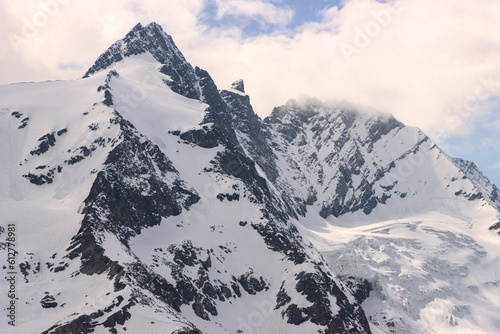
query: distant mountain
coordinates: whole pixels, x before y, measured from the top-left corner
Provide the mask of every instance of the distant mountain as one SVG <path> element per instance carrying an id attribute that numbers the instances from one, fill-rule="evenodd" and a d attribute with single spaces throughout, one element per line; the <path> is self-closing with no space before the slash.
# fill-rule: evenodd
<path id="1" fill-rule="evenodd" d="M 498 310 L 498 233 L 500 226 L 500 191 L 470 162 L 449 157 L 418 129 L 405 126 L 391 116 L 345 104 L 329 104 L 311 99 L 303 102 L 292 100 L 277 108 L 264 121 L 254 113 L 242 79 L 220 91 L 207 72 L 188 63 L 169 35 L 155 22 L 145 26 L 139 24 L 101 55 L 80 80 L 0 85 L 0 124 L 1 130 L 0 209 L 7 222 L 15 225 L 18 237 L 16 266 L 18 291 L 16 327 L 0 322 L 2 333 L 185 333 L 441 333 L 456 330 L 490 333 L 500 330 L 496 317 Z M 0 243 L 5 247 L 8 233 L 2 224 Z M 4 312 L 11 301 L 2 298 Z"/>

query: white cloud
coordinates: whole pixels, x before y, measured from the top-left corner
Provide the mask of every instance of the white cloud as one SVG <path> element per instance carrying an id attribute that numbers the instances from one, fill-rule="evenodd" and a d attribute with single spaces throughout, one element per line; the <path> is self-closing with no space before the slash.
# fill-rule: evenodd
<path id="1" fill-rule="evenodd" d="M 269 2 L 258 0 L 216 0 L 217 8 L 217 14 L 216 18 L 219 19 L 229 16 L 244 17 L 248 17 L 259 21 L 263 23 L 284 26 L 291 22 L 295 12 L 290 8 L 277 6 L 274 4 Z"/>
<path id="2" fill-rule="evenodd" d="M 434 137 L 467 131 L 473 120 L 490 109 L 489 100 L 500 93 L 500 79 L 491 75 L 500 72 L 500 3 L 496 0 L 401 0 L 400 5 L 369 0 L 348 0 L 342 8 L 331 7 L 323 10 L 321 21 L 307 23 L 300 27 L 283 32 L 283 25 L 289 24 L 294 12 L 280 3 L 258 0 L 218 0 L 218 17 L 243 16 L 278 25 L 280 30 L 268 35 L 245 38 L 238 27 L 211 28 L 200 22 L 207 2 L 203 0 L 172 1 L 92 0 L 43 0 L 59 3 L 59 9 L 48 16 L 49 20 L 14 50 L 7 36 L 14 34 L 23 37 L 24 26 L 33 21 L 40 9 L 40 1 L 0 1 L 0 36 L 4 36 L 0 49 L 1 83 L 30 80 L 75 78 L 83 74 L 99 54 L 138 22 L 157 21 L 172 36 L 189 61 L 209 71 L 220 87 L 240 78 L 245 78 L 247 91 L 257 112 L 263 116 L 290 98 L 308 95 L 323 99 L 346 100 L 388 111 L 407 124 L 419 126 Z"/>
<path id="3" fill-rule="evenodd" d="M 0 1 L 0 10 L 2 22 L 0 26 L 1 45 L 0 50 L 1 77 L 2 83 L 31 80 L 60 79 L 80 77 L 99 55 L 116 40 L 123 37 L 139 21 L 146 24 L 155 19 L 178 40 L 189 41 L 197 39 L 204 30 L 203 26 L 198 24 L 197 15 L 204 7 L 204 0 L 164 1 L 144 0 L 140 1 L 124 0 L 99 1 L 95 0 L 82 1 L 76 0 L 29 0 L 25 1 Z M 63 66 L 70 63 L 73 66 Z"/>
<path id="4" fill-rule="evenodd" d="M 444 0 L 438 2 L 429 0 L 413 1 L 409 0 L 401 1 L 400 5 L 379 3 L 373 0 L 351 0 L 341 9 L 329 9 L 324 12 L 324 21 L 305 25 L 292 35 L 268 35 L 246 40 L 220 39 L 199 46 L 195 53 L 189 50 L 190 59 L 208 69 L 216 78 L 218 83 L 230 82 L 235 76 L 244 77 L 257 111 L 262 114 L 269 112 L 273 106 L 282 103 L 288 98 L 302 94 L 315 96 L 322 99 L 345 99 L 391 112 L 406 123 L 419 126 L 435 137 L 466 130 L 471 118 L 481 113 L 488 96 L 495 96 L 485 89 L 483 82 L 489 80 L 492 73 L 500 73 L 500 35 L 494 33 L 500 30 L 500 2 L 493 0 L 466 1 Z M 350 45 L 357 48 L 349 60 L 341 46 Z M 212 59 L 209 50 L 215 48 L 227 51 L 227 56 L 222 58 L 216 53 Z M 498 94 L 500 86 L 493 86 L 494 94 Z"/>

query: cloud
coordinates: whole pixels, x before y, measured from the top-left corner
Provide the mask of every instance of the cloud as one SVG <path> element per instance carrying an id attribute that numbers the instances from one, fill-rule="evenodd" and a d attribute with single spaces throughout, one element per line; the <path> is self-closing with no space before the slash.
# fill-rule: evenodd
<path id="1" fill-rule="evenodd" d="M 334 7 L 325 9 L 322 21 L 306 24 L 291 34 L 265 35 L 243 40 L 222 38 L 200 44 L 196 52 L 189 51 L 190 59 L 208 69 L 220 83 L 229 82 L 236 76 L 244 77 L 255 108 L 261 114 L 267 114 L 274 105 L 282 104 L 286 99 L 304 94 L 324 99 L 348 100 L 390 112 L 406 123 L 419 126 L 435 137 L 467 131 L 471 119 L 482 114 L 489 98 L 498 95 L 500 86 L 497 79 L 490 75 L 500 71 L 500 36 L 494 33 L 500 29 L 500 4 L 493 0 L 466 1 L 444 0 L 437 2 L 428 0 L 382 3 L 372 0 L 350 0 L 340 9 Z M 227 51 L 225 57 L 209 51 L 213 48 Z M 352 46 L 351 53 L 345 51 L 346 44 Z"/>
<path id="2" fill-rule="evenodd" d="M 342 8 L 332 7 L 322 8 L 320 20 L 293 27 L 293 11 L 283 3 L 258 0 L 216 0 L 217 13 L 207 13 L 208 0 L 162 1 L 150 0 L 138 1 L 27 0 L 0 2 L 1 36 L 0 58 L 2 83 L 18 81 L 75 78 L 81 75 L 110 44 L 121 38 L 139 21 L 144 24 L 157 20 L 172 37 L 190 62 L 209 71 L 218 85 L 223 87 L 239 78 L 245 78 L 246 87 L 256 111 L 262 116 L 269 114 L 273 107 L 284 103 L 288 99 L 307 95 L 326 100 L 345 100 L 390 112 L 407 124 L 418 126 L 435 138 L 469 131 L 474 120 L 489 112 L 493 105 L 489 103 L 500 94 L 500 4 L 497 0 L 405 0 L 382 3 L 374 0 L 346 0 Z M 231 17 L 246 17 L 276 26 L 276 31 L 247 38 L 235 24 L 209 27 L 205 15 L 214 15 L 221 20 Z M 48 21 L 43 23 L 41 2 L 59 4 L 58 9 L 48 13 Z M 27 38 L 24 29 L 31 23 L 37 30 Z M 25 38 L 14 48 L 10 38 L 15 35 Z"/>
<path id="3" fill-rule="evenodd" d="M 266 24 L 270 24 L 284 26 L 291 22 L 295 12 L 291 8 L 279 7 L 270 2 L 258 0 L 216 0 L 217 10 L 216 19 L 221 19 L 228 16 L 247 17 L 254 19 Z"/>
<path id="4" fill-rule="evenodd" d="M 138 22 L 148 23 L 154 19 L 161 18 L 160 22 L 166 30 L 180 40 L 190 41 L 200 38 L 200 34 L 204 32 L 204 27 L 198 24 L 197 15 L 204 7 L 204 0 L 167 1 L 163 2 L 148 0 L 139 1 L 125 0 L 98 1 L 94 0 L 85 1 L 73 0 L 29 0 L 25 1 L 0 1 L 0 10 L 2 21 L 0 28 L 1 47 L 0 56 L 2 83 L 30 80 L 63 79 L 80 77 L 100 54 L 115 41 L 121 38 Z"/>

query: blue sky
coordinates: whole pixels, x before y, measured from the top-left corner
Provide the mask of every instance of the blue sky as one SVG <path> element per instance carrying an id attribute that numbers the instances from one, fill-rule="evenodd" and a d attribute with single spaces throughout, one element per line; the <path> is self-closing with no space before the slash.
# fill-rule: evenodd
<path id="1" fill-rule="evenodd" d="M 222 28 L 229 26 L 238 26 L 242 31 L 244 37 L 252 37 L 275 32 L 279 30 L 293 29 L 302 25 L 308 22 L 314 22 L 320 20 L 323 11 L 327 8 L 335 6 L 342 7 L 342 1 L 338 0 L 311 0 L 307 1 L 301 0 L 275 1 L 269 1 L 269 3 L 274 3 L 281 8 L 287 9 L 294 13 L 289 23 L 284 26 L 278 26 L 270 23 L 258 17 L 250 17 L 243 15 L 229 15 L 221 18 L 217 18 L 218 5 L 216 1 L 211 0 L 206 2 L 206 7 L 200 20 L 211 27 Z"/>
<path id="2" fill-rule="evenodd" d="M 480 118 L 475 120 L 471 126 L 470 132 L 466 134 L 457 134 L 443 139 L 442 144 L 447 153 L 453 156 L 458 157 L 475 162 L 478 166 L 496 185 L 500 185 L 500 166 L 498 156 L 500 149 L 500 122 L 498 122 L 498 116 L 500 113 L 500 108 L 496 107 L 488 114 Z"/>
<path id="3" fill-rule="evenodd" d="M 325 100 L 346 101 L 388 112 L 408 125 L 420 127 L 451 155 L 473 160 L 496 184 L 500 184 L 500 110 L 494 102 L 500 95 L 500 2 L 496 0 L 386 0 L 301 1 L 297 0 L 120 0 L 34 0 L 16 1 L 0 0 L 0 84 L 23 81 L 78 78 L 110 44 L 121 38 L 138 22 L 145 24 L 155 20 L 170 34 L 190 62 L 207 70 L 220 88 L 242 77 L 255 111 L 264 118 L 274 107 L 285 103 L 288 99 L 309 96 Z"/>

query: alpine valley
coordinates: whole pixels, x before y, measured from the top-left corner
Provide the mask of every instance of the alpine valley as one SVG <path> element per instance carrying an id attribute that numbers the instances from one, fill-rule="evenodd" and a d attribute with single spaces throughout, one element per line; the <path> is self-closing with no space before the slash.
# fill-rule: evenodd
<path id="1" fill-rule="evenodd" d="M 254 113 L 242 79 L 220 91 L 207 72 L 187 62 L 172 40 L 156 22 L 146 26 L 136 25 L 126 36 L 109 47 L 79 80 L 0 85 L 0 246 L 7 261 L 7 248 L 16 247 L 15 267 L 2 260 L 0 333 L 173 333 L 177 334 L 440 333 L 500 333 L 500 292 L 500 192 L 473 163 L 448 156 L 419 129 L 406 126 L 389 115 L 343 103 L 326 103 L 311 99 L 288 101 L 262 120 Z M 15 298 L 7 298 L 11 279 L 13 271 Z M 14 322 L 9 317 L 11 304 L 15 306 Z"/>

